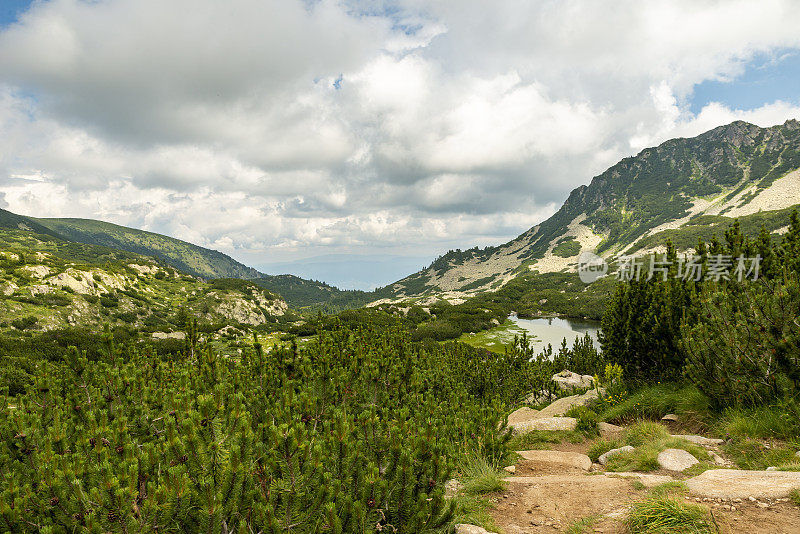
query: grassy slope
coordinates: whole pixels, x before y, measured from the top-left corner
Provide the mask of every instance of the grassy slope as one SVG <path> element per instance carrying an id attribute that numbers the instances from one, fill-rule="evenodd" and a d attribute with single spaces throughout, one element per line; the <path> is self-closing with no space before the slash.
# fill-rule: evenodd
<path id="1" fill-rule="evenodd" d="M 206 278 L 255 278 L 259 276 L 259 272 L 242 264 L 220 252 L 195 245 L 181 240 L 150 232 L 125 227 L 101 221 L 85 219 L 44 219 L 32 219 L 53 232 L 70 240 L 88 244 L 101 245 L 155 257 L 184 272 Z"/>
<path id="2" fill-rule="evenodd" d="M 186 316 L 195 316 L 208 329 L 218 329 L 226 325 L 246 327 L 262 323 L 264 328 L 290 318 L 282 316 L 285 307 L 279 297 L 250 282 L 236 279 L 219 279 L 208 283 L 137 254 L 95 245 L 69 242 L 50 236 L 20 230 L 0 229 L 0 330 L 18 330 L 19 320 L 33 317 L 37 320 L 26 330 L 40 330 L 77 325 L 95 327 L 105 323 L 131 326 L 146 331 L 168 331 L 182 328 Z M 80 290 L 58 287 L 53 280 L 60 275 L 91 283 L 92 289 Z"/>

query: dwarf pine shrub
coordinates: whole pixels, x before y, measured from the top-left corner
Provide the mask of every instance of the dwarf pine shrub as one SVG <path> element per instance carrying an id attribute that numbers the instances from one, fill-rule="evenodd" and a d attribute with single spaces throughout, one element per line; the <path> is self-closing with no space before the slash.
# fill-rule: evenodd
<path id="1" fill-rule="evenodd" d="M 183 354 L 165 356 L 116 344 L 109 331 L 103 337 L 105 350 L 95 362 L 76 349 L 64 350 L 62 362 L 40 360 L 24 395 L 0 398 L 0 528 L 9 532 L 241 532 L 350 533 L 384 531 L 403 533 L 433 532 L 449 525 L 454 505 L 444 499 L 444 483 L 467 452 L 496 467 L 507 460 L 509 435 L 500 414 L 525 389 L 532 363 L 509 355 L 495 363 L 486 353 L 463 345 L 412 345 L 405 330 L 364 328 L 327 331 L 303 350 L 294 345 L 265 351 L 257 342 L 237 359 L 222 357 L 199 342 L 191 327 Z"/>

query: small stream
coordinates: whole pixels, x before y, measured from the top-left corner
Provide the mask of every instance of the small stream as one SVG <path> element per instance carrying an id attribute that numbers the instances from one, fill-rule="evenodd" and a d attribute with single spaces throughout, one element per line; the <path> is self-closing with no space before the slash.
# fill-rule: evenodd
<path id="1" fill-rule="evenodd" d="M 600 328 L 600 323 L 595 321 L 570 319 L 557 317 L 529 319 L 522 319 L 512 314 L 509 319 L 518 327 L 534 337 L 532 344 L 537 353 L 545 349 L 548 343 L 552 345 L 555 353 L 565 337 L 567 341 L 567 345 L 571 347 L 576 338 L 581 338 L 588 333 L 599 350 L 598 335 Z"/>

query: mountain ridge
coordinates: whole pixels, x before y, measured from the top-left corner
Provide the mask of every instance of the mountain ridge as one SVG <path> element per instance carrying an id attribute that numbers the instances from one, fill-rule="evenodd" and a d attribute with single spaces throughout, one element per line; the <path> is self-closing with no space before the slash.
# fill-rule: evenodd
<path id="1" fill-rule="evenodd" d="M 800 203 L 800 122 L 794 119 L 766 129 L 740 120 L 720 126 L 694 137 L 671 139 L 621 160 L 586 184 L 573 189 L 561 207 L 554 215 L 506 243 L 491 247 L 450 251 L 425 268 L 386 287 L 389 294 L 376 303 L 422 296 L 461 300 L 481 292 L 496 290 L 522 274 L 530 272 L 564 272 L 573 269 L 580 251 L 589 250 L 607 257 L 633 249 L 639 241 L 660 233 L 685 227 L 693 217 L 708 215 L 731 218 L 749 215 L 762 211 L 780 210 Z"/>

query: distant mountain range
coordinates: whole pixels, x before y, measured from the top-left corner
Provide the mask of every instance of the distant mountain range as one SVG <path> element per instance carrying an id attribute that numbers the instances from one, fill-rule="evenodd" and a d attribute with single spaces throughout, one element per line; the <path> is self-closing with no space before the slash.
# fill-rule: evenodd
<path id="1" fill-rule="evenodd" d="M 392 300 L 423 296 L 461 299 L 489 290 L 496 290 L 523 274 L 573 272 L 580 251 L 587 250 L 606 256 L 637 251 L 641 253 L 663 247 L 668 237 L 683 250 L 696 244 L 698 237 L 710 238 L 713 233 L 719 234 L 737 217 L 746 231 L 757 233 L 763 223 L 770 232 L 780 233 L 788 223 L 789 212 L 800 203 L 800 122 L 791 119 L 782 125 L 764 128 L 740 121 L 716 128 L 693 138 L 673 139 L 624 159 L 593 179 L 590 184 L 574 189 L 557 213 L 506 244 L 494 247 L 450 251 L 433 262 L 430 266 L 387 287 L 382 293 Z"/>
<path id="2" fill-rule="evenodd" d="M 531 302 L 545 301 L 534 294 L 552 290 L 549 300 L 564 303 L 554 285 L 566 283 L 562 276 L 574 271 L 579 252 L 586 249 L 608 257 L 616 254 L 660 250 L 669 238 L 683 250 L 722 231 L 737 217 L 746 233 L 755 234 L 764 225 L 770 233 L 781 233 L 788 223 L 789 212 L 800 205 L 800 122 L 793 120 L 767 129 L 739 121 L 717 128 L 693 138 L 673 139 L 623 160 L 591 180 L 591 184 L 574 189 L 556 214 L 502 246 L 450 251 L 420 271 L 374 291 L 346 290 L 295 275 L 323 278 L 325 270 L 335 269 L 340 258 L 326 257 L 303 266 L 296 264 L 271 265 L 270 269 L 294 270 L 293 274 L 266 275 L 222 253 L 166 236 L 95 220 L 32 218 L 0 209 L 0 228 L 23 230 L 61 240 L 149 256 L 190 275 L 206 279 L 235 278 L 250 280 L 283 297 L 291 307 L 328 306 L 332 310 L 378 302 L 405 300 L 415 298 L 460 300 L 508 286 Z"/>
<path id="3" fill-rule="evenodd" d="M 37 218 L 19 215 L 0 208 L 0 228 L 29 231 L 41 235 L 45 235 L 65 241 L 124 251 L 154 258 L 184 273 L 205 279 L 236 278 L 251 280 L 265 288 L 284 297 L 291 306 L 300 307 L 329 302 L 348 303 L 360 292 L 342 291 L 327 284 L 290 275 L 266 275 L 253 268 L 249 267 L 218 251 L 198 246 L 172 237 L 91 219 L 53 218 Z M 368 302 L 362 298 L 357 302 Z M 103 248 L 90 249 L 96 251 Z"/>

